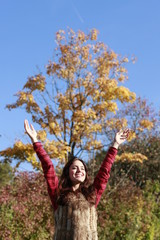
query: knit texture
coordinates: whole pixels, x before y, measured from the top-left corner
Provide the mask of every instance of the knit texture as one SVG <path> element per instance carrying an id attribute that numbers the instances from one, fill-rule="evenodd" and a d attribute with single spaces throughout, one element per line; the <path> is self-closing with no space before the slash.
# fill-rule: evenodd
<path id="1" fill-rule="evenodd" d="M 58 206 L 58 208 L 55 213 L 55 231 L 54 240 L 98 240 L 97 233 L 97 214 L 95 206 L 90 204 L 85 198 L 82 193 L 78 193 L 76 194 L 72 192 L 68 194 L 67 203 L 65 206 Z"/>

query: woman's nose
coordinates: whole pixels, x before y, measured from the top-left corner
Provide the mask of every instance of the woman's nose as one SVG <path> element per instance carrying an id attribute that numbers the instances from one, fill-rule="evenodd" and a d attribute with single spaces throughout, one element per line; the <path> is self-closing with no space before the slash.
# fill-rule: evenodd
<path id="1" fill-rule="evenodd" d="M 77 172 L 81 172 L 82 171 L 78 168 L 77 167 Z"/>

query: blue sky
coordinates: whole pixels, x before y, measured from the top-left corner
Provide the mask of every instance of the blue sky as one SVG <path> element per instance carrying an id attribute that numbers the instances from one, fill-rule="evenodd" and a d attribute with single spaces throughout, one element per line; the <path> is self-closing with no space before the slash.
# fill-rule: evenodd
<path id="1" fill-rule="evenodd" d="M 12 145 L 16 139 L 24 138 L 23 122 L 25 118 L 31 119 L 22 109 L 8 111 L 5 107 L 6 104 L 12 103 L 17 99 L 12 95 L 21 90 L 26 81 L 28 76 L 34 75 L 38 72 L 37 68 L 42 69 L 47 64 L 49 59 L 52 59 L 53 51 L 56 45 L 55 40 L 55 34 L 60 28 L 65 30 L 69 27 L 76 31 L 79 29 L 86 32 L 93 28 L 98 29 L 100 33 L 98 39 L 102 41 L 117 53 L 131 57 L 133 54 L 137 59 L 137 63 L 128 65 L 129 79 L 126 85 L 129 89 L 135 92 L 138 96 L 145 97 L 151 102 L 153 102 L 157 110 L 160 106 L 159 95 L 159 89 L 160 85 L 159 80 L 160 58 L 160 0 L 154 0 L 84 0 L 79 1 L 73 0 L 30 0 L 26 1 L 14 0 L 2 0 L 0 6 L 0 30 L 1 34 L 0 49 L 0 74 L 1 80 L 0 97 L 1 95 L 0 104 L 1 121 L 0 128 L 0 150 Z"/>

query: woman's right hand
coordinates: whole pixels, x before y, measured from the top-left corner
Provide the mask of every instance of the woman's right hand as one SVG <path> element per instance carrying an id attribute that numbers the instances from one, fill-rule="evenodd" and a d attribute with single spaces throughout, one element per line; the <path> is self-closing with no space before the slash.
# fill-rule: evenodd
<path id="1" fill-rule="evenodd" d="M 29 127 L 29 125 L 28 120 L 25 119 L 24 123 L 24 127 L 27 134 L 30 138 L 33 143 L 38 142 L 37 137 L 37 133 L 32 124 L 31 123 Z"/>

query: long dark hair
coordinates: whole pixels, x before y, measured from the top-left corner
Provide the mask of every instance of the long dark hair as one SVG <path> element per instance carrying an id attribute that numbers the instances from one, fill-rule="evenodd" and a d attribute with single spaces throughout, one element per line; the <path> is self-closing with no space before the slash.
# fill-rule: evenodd
<path id="1" fill-rule="evenodd" d="M 62 175 L 61 175 L 59 183 L 59 187 L 57 193 L 57 204 L 61 205 L 65 205 L 65 204 L 67 201 L 67 196 L 69 192 L 73 192 L 73 193 L 77 194 L 77 192 L 81 192 L 85 197 L 90 204 L 95 204 L 96 198 L 96 196 L 93 184 L 92 185 L 88 175 L 88 170 L 86 165 L 84 161 L 83 160 L 76 157 L 72 157 L 66 164 L 63 169 Z M 81 161 L 84 166 L 86 174 L 86 178 L 85 178 L 84 182 L 80 183 L 79 189 L 74 192 L 72 188 L 73 185 L 71 179 L 70 181 L 69 173 L 69 169 L 75 160 L 77 160 Z"/>

